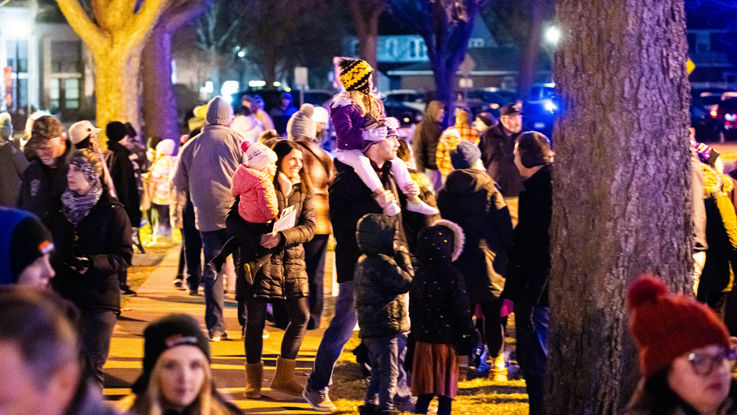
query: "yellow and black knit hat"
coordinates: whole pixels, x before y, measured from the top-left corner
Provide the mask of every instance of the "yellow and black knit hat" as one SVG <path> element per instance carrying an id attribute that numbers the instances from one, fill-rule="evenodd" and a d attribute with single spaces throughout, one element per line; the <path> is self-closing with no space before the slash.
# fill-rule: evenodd
<path id="1" fill-rule="evenodd" d="M 340 80 L 347 91 L 352 91 L 354 90 L 366 93 L 369 93 L 369 80 L 373 72 L 372 68 L 366 61 L 359 59 L 346 59 L 340 62 Z"/>

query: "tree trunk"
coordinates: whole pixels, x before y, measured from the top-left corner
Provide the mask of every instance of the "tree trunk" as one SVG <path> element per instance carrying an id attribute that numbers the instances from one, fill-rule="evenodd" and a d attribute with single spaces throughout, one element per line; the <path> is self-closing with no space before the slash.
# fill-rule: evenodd
<path id="1" fill-rule="evenodd" d="M 145 133 L 145 137 L 158 136 L 164 138 L 173 139 L 178 142 L 179 131 L 177 125 L 177 113 L 176 98 L 172 81 L 171 56 L 171 33 L 164 28 L 157 26 L 148 38 L 143 53 L 143 90 Z"/>
<path id="2" fill-rule="evenodd" d="M 378 34 L 375 30 L 375 32 L 364 35 L 359 37 L 360 53 L 361 58 L 367 61 L 371 67 L 378 71 Z"/>
<path id="3" fill-rule="evenodd" d="M 96 71 L 95 87 L 97 100 L 97 125 L 104 130 L 105 126 L 111 121 L 131 122 L 134 127 L 140 131 L 140 104 L 139 83 L 141 48 L 140 46 L 131 51 L 116 47 L 106 50 L 103 55 L 93 51 Z M 106 144 L 106 136 L 104 140 Z"/>
<path id="4" fill-rule="evenodd" d="M 550 286 L 551 316 L 546 408 L 549 414 L 615 414 L 630 397 L 638 372 L 634 346 L 628 333 L 628 317 L 625 306 L 626 290 L 634 279 L 645 270 L 657 273 L 667 280 L 672 289 L 682 292 L 688 287 L 691 271 L 692 223 L 690 199 L 690 169 L 688 101 L 689 89 L 685 66 L 687 51 L 683 0 L 557 0 L 557 15 L 564 32 L 554 68 L 564 114 L 556 126 L 553 210 L 551 230 L 552 269 Z"/>
<path id="5" fill-rule="evenodd" d="M 531 18 L 529 24 L 529 29 L 527 38 L 520 58 L 518 78 L 517 93 L 518 98 L 522 99 L 526 96 L 536 77 L 537 61 L 540 49 L 542 34 L 544 0 L 531 0 L 530 8 Z"/>
<path id="6" fill-rule="evenodd" d="M 444 127 L 448 125 L 449 121 L 452 117 L 453 111 L 451 110 L 454 100 L 455 102 L 454 91 L 455 71 L 449 71 L 442 62 L 431 62 L 435 84 L 435 99 L 443 102 L 446 109 L 443 123 Z"/>

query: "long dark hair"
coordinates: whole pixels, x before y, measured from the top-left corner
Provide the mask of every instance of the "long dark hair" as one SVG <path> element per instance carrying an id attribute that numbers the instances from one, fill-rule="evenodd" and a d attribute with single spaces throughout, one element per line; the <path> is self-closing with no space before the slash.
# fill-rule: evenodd
<path id="1" fill-rule="evenodd" d="M 281 167 L 283 159 L 294 150 L 300 151 L 304 157 L 304 153 L 299 145 L 292 141 L 288 140 L 281 140 L 274 145 L 272 149 L 277 155 L 276 168 L 277 166 L 277 173 L 274 178 L 274 187 L 278 186 L 278 173 L 282 172 Z M 307 172 L 305 170 L 305 166 L 303 165 L 299 172 L 300 180 L 301 180 L 303 192 L 307 194 L 311 194 L 312 188 Z"/>

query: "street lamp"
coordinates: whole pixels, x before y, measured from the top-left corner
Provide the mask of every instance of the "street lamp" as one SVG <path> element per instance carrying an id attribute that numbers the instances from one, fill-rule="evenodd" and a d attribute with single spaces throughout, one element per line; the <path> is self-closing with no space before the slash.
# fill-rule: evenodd
<path id="1" fill-rule="evenodd" d="M 545 41 L 555 48 L 560 40 L 561 36 L 561 32 L 559 28 L 555 26 L 549 26 L 545 32 Z"/>

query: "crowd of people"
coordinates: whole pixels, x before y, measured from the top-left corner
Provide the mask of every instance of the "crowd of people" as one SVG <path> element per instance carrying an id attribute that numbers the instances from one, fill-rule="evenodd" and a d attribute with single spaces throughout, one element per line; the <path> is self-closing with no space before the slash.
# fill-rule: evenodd
<path id="1" fill-rule="evenodd" d="M 397 135 L 398 121 L 387 116 L 373 84 L 373 68 L 360 59 L 344 59 L 338 76 L 344 88 L 325 109 L 307 104 L 295 109 L 286 93 L 270 118 L 258 97 L 244 96 L 235 108 L 221 96 L 196 109 L 189 133 L 178 139 L 151 137 L 145 145 L 131 124 L 115 121 L 106 124 L 107 150 L 97 141 L 100 130 L 87 120 L 73 124 L 67 132 L 59 119 L 46 115 L 35 119 L 23 149 L 13 141 L 9 117 L 0 116 L 0 204 L 0 225 L 0 286 L 0 322 L 0 347 L 9 367 L 26 368 L 28 392 L 49 395 L 63 408 L 77 408 L 74 413 L 107 413 L 100 397 L 102 374 L 123 295 L 135 295 L 126 278 L 135 246 L 142 250 L 139 228 L 148 222 L 152 231 L 152 244 L 170 244 L 173 228 L 181 230 L 182 246 L 175 286 L 196 295 L 204 284 L 205 333 L 191 315 L 173 314 L 152 323 L 144 331 L 143 371 L 129 396 L 131 414 L 240 413 L 216 388 L 210 367 L 210 343 L 229 339 L 223 312 L 226 274 L 233 279 L 246 361 L 245 398 L 260 399 L 264 380 L 263 345 L 267 318 L 284 330 L 271 388 L 305 401 L 318 411 L 336 411 L 328 393 L 335 364 L 357 325 L 371 376 L 359 414 L 427 413 L 431 400 L 438 398 L 438 414 L 450 414 L 462 375 L 459 357 L 468 355 L 469 369 L 500 382 L 508 380 L 509 353 L 504 351 L 507 316 L 514 310 L 516 339 L 515 356 L 527 385 L 530 414 L 543 414 L 549 319 L 550 236 L 553 155 L 548 138 L 536 131 L 523 132 L 521 108 L 513 102 L 500 108 L 500 119 L 455 107 L 450 128 L 443 128 L 446 110 L 441 102 L 432 100 L 408 143 Z M 633 335 L 641 350 L 643 382 L 627 411 L 632 414 L 680 413 L 737 414 L 729 371 L 736 358 L 723 317 L 737 261 L 737 218 L 732 201 L 732 179 L 721 172 L 716 151 L 694 143 L 695 293 L 698 300 L 666 293 L 663 283 L 651 276 L 638 281 L 629 293 Z M 296 360 L 307 331 L 322 326 L 325 257 L 333 235 L 338 291 L 334 315 L 322 337 L 308 381 L 304 386 L 295 377 Z M 335 158 L 321 146 L 332 129 L 335 133 Z M 0 407 L 16 399 L 0 382 Z"/>

